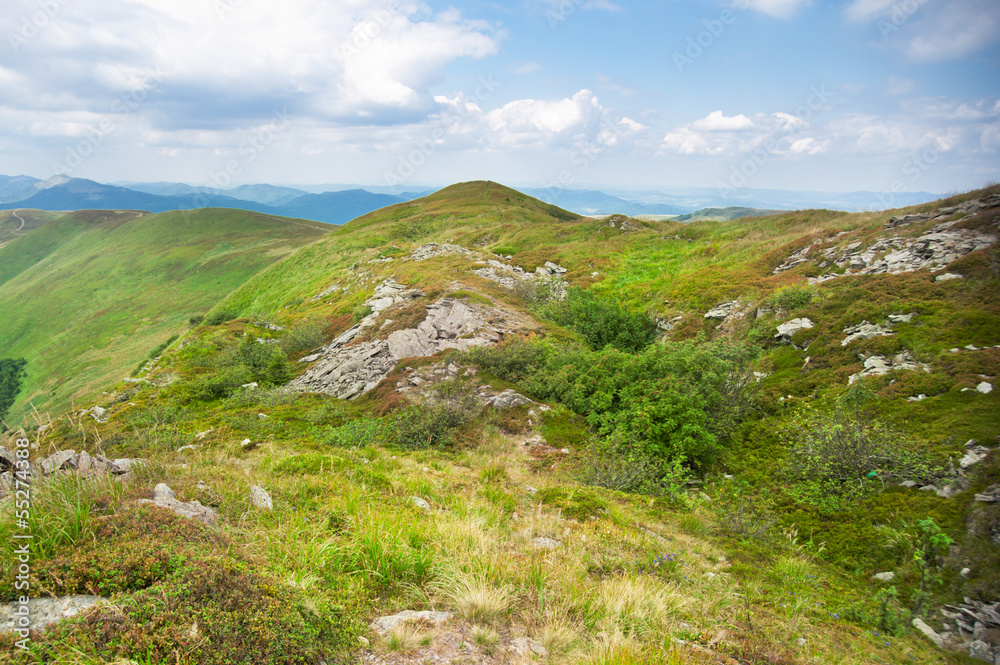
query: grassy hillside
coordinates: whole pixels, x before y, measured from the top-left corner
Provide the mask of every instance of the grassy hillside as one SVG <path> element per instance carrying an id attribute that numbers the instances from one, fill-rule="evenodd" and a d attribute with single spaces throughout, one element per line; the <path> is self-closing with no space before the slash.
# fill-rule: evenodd
<path id="1" fill-rule="evenodd" d="M 9 242 L 26 234 L 33 229 L 62 215 L 62 213 L 48 211 L 24 209 L 0 210 L 0 249 Z"/>
<path id="2" fill-rule="evenodd" d="M 780 211 L 737 206 L 732 206 L 723 208 L 704 208 L 694 212 L 680 215 L 674 218 L 675 221 L 683 222 L 706 221 L 728 221 L 741 218 L 765 216 L 779 213 Z"/>
<path id="3" fill-rule="evenodd" d="M 129 374 L 154 347 L 187 329 L 190 316 L 205 312 L 222 297 L 268 265 L 321 236 L 328 228 L 324 224 L 283 219 L 235 210 L 209 209 L 153 215 L 136 212 L 82 211 L 63 215 L 0 247 L 0 357 L 26 358 L 28 376 L 19 399 L 11 411 L 10 420 L 17 423 L 30 402 L 37 410 L 59 412 Z"/>
<path id="4" fill-rule="evenodd" d="M 545 663 L 603 665 L 823 665 L 981 662 L 937 647 L 909 626 L 917 617 L 943 632 L 942 605 L 1000 599 L 1000 504 L 977 500 L 1000 480 L 995 449 L 958 474 L 969 438 L 992 449 L 998 445 L 1000 392 L 976 389 L 1000 376 L 1000 208 L 936 213 L 941 208 L 997 194 L 999 187 L 901 211 L 857 214 L 811 210 L 726 222 L 677 223 L 579 217 L 494 183 L 474 181 L 366 215 L 275 261 L 230 290 L 148 375 L 153 384 L 108 384 L 107 423 L 67 415 L 31 438 L 43 452 L 70 449 L 149 460 L 130 482 L 64 479 L 33 490 L 34 588 L 59 595 L 94 592 L 113 601 L 35 638 L 31 662 L 256 663 Z M 499 345 L 390 357 L 387 374 L 354 400 L 288 390 L 317 367 L 336 377 L 372 364 L 385 344 L 424 329 L 445 304 L 501 331 Z M 978 248 L 937 269 L 858 274 L 861 269 L 927 235 L 943 221 Z M 213 528 L 135 503 L 160 483 L 219 512 Z M 454 615 L 444 624 L 414 623 L 381 635 L 369 622 L 403 610 L 447 610 Z M 873 356 L 912 360 L 912 366 L 854 380 Z M 476 337 L 476 329 L 439 324 L 432 334 L 456 347 Z M 359 322 L 365 324 L 351 342 L 315 361 L 312 353 Z M 511 389 L 533 400 L 506 409 L 489 404 Z M 251 505 L 252 484 L 270 492 L 273 511 Z M 884 327 L 868 338 L 846 339 L 863 322 Z M 777 338 L 778 325 L 808 318 L 811 325 Z M 10 543 L 14 517 L 2 515 L 0 543 Z M 390 282 L 398 300 L 375 301 L 376 288 Z M 0 596 L 13 598 L 12 574 L 2 575 Z M 516 277 L 505 285 L 490 278 L 490 268 Z"/>

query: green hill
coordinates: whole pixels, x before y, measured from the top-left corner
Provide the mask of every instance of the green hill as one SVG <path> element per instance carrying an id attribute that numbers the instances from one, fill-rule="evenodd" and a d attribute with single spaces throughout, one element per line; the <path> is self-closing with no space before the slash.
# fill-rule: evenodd
<path id="1" fill-rule="evenodd" d="M 706 221 L 728 221 L 741 218 L 765 216 L 775 214 L 779 214 L 783 211 L 736 206 L 721 208 L 704 208 L 694 212 L 676 216 L 673 221 L 683 222 Z"/>
<path id="2" fill-rule="evenodd" d="M 189 317 L 209 310 L 217 301 L 266 266 L 323 235 L 329 227 L 319 223 L 283 219 L 236 210 L 208 209 L 188 213 L 176 212 L 153 215 L 138 212 L 84 211 L 66 214 L 45 223 L 0 247 L 0 357 L 27 358 L 27 379 L 9 420 L 20 423 L 29 404 L 39 411 L 61 412 L 127 375 L 157 345 L 187 329 Z"/>
<path id="3" fill-rule="evenodd" d="M 34 593 L 101 595 L 113 601 L 36 637 L 35 660 L 225 663 L 446 662 L 672 665 L 700 664 L 965 663 L 978 645 L 938 610 L 955 604 L 993 621 L 979 605 L 1000 598 L 1000 461 L 997 457 L 1000 359 L 1000 186 L 884 214 L 798 211 L 745 219 L 689 223 L 583 218 L 492 182 L 470 182 L 365 215 L 307 244 L 246 269 L 209 299 L 206 247 L 132 245 L 140 265 L 161 265 L 127 319 L 93 308 L 88 339 L 114 341 L 170 294 L 162 275 L 195 273 L 184 308 L 160 316 L 175 326 L 142 327 L 136 358 L 184 326 L 197 301 L 216 304 L 137 385 L 106 379 L 106 423 L 64 415 L 43 432 L 28 432 L 39 448 L 148 460 L 128 482 L 54 480 L 33 489 Z M 65 266 L 57 257 L 86 236 L 64 218 L 38 239 L 0 293 Z M 143 504 L 163 482 L 190 508 L 213 507 L 212 527 Z M 404 610 L 450 611 L 383 632 L 372 621 Z M 953 651 L 942 650 L 910 626 L 915 617 L 951 636 Z M 110 238 L 142 220 L 124 214 L 92 222 Z M 76 258 L 92 284 L 112 269 L 99 254 Z M 14 515 L 0 514 L 0 543 L 13 543 Z M 0 596 L 13 599 L 13 570 L 0 573 Z M 136 359 L 122 365 L 109 356 L 107 377 L 121 378 Z M 251 486 L 268 490 L 271 508 L 254 507 Z M 18 313 L 58 338 L 57 325 Z M 165 227 L 180 227 L 184 220 L 159 214 Z M 56 300 L 46 311 L 63 322 Z"/>

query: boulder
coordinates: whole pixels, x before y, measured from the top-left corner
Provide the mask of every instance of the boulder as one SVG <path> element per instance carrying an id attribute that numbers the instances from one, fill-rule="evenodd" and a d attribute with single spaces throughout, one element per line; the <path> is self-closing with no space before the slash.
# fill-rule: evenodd
<path id="1" fill-rule="evenodd" d="M 527 637 L 514 638 L 511 642 L 511 647 L 518 655 L 525 656 L 529 656 L 536 655 L 543 658 L 547 658 L 549 654 L 547 650 L 542 644 L 531 638 Z"/>
<path id="2" fill-rule="evenodd" d="M 64 619 L 75 616 L 105 599 L 98 596 L 86 595 L 73 595 L 61 597 L 30 598 L 27 604 L 28 612 L 28 629 L 36 631 L 41 631 Z M 13 632 L 14 628 L 19 626 L 14 624 L 18 619 L 18 612 L 22 606 L 19 602 L 0 604 L 0 632 Z"/>
<path id="3" fill-rule="evenodd" d="M 726 320 L 738 305 L 738 300 L 734 300 L 718 304 L 707 312 L 703 317 L 707 319 L 718 320 Z"/>
<path id="4" fill-rule="evenodd" d="M 498 409 L 507 409 L 527 404 L 533 404 L 533 401 L 512 389 L 508 389 L 496 395 L 485 399 L 485 405 Z"/>
<path id="5" fill-rule="evenodd" d="M 784 343 L 791 343 L 791 337 L 801 330 L 809 329 L 813 328 L 815 324 L 808 318 L 803 317 L 793 319 L 777 326 L 777 333 L 774 338 Z"/>
<path id="6" fill-rule="evenodd" d="M 270 511 L 273 510 L 273 502 L 267 491 L 260 487 L 255 485 L 250 488 L 250 497 L 252 505 L 257 508 Z"/>
<path id="7" fill-rule="evenodd" d="M 380 635 L 385 636 L 400 625 L 409 622 L 416 622 L 427 623 L 437 626 L 451 620 L 453 614 L 449 612 L 427 610 L 423 611 L 406 610 L 396 614 L 377 618 L 370 624 L 371 628 Z"/>
<path id="8" fill-rule="evenodd" d="M 841 341 L 841 346 L 846 346 L 851 342 L 860 339 L 869 339 L 878 336 L 888 336 L 896 334 L 889 329 L 879 325 L 873 324 L 866 320 L 858 324 L 844 328 L 843 331 L 848 336 Z"/>
<path id="9" fill-rule="evenodd" d="M 203 505 L 197 500 L 185 503 L 179 501 L 171 488 L 164 483 L 159 483 L 154 489 L 152 500 L 141 499 L 136 503 L 143 504 L 149 504 L 172 511 L 183 517 L 196 520 L 210 526 L 214 525 L 218 519 L 218 515 L 214 509 Z"/>

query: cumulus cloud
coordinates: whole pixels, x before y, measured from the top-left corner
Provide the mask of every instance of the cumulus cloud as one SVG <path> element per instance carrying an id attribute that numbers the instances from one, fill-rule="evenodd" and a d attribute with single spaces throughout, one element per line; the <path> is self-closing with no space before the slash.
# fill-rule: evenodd
<path id="1" fill-rule="evenodd" d="M 720 109 L 711 113 L 704 118 L 695 121 L 691 126 L 694 130 L 713 132 L 718 131 L 735 131 L 747 129 L 753 126 L 753 122 L 749 118 L 742 114 L 730 117 L 726 117 Z"/>
<path id="2" fill-rule="evenodd" d="M 737 153 L 756 148 L 771 137 L 785 137 L 800 129 L 808 128 L 808 121 L 784 112 L 769 114 L 760 113 L 751 118 L 743 114 L 732 116 L 725 116 L 722 111 L 714 111 L 707 116 L 676 128 L 666 135 L 662 144 L 662 150 L 672 153 L 687 155 L 717 155 L 727 153 Z"/>

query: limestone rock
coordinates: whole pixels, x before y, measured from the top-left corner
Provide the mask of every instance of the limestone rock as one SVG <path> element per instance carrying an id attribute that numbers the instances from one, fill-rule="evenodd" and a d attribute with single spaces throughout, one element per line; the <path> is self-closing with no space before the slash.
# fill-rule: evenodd
<path id="1" fill-rule="evenodd" d="M 517 392 L 512 389 L 508 389 L 496 395 L 485 399 L 485 405 L 498 409 L 507 409 L 527 404 L 533 404 L 533 401 Z"/>
<path id="2" fill-rule="evenodd" d="M 989 453 L 991 449 L 976 444 L 975 440 L 971 440 L 965 444 L 966 452 L 960 460 L 959 464 L 962 469 L 967 469 L 983 460 Z"/>
<path id="3" fill-rule="evenodd" d="M 412 622 L 420 622 L 427 623 L 437 626 L 443 623 L 450 621 L 453 615 L 451 612 L 435 611 L 426 610 L 422 611 L 406 610 L 396 614 L 382 617 L 375 619 L 369 626 L 380 635 L 386 635 L 398 626 L 405 623 Z"/>
<path id="4" fill-rule="evenodd" d="M 873 576 L 873 579 L 884 582 L 892 582 L 895 578 L 895 573 L 891 571 L 884 572 L 878 573 Z"/>
<path id="5" fill-rule="evenodd" d="M 511 641 L 511 648 L 520 655 L 525 656 L 529 656 L 533 654 L 545 658 L 549 655 L 547 650 L 542 644 L 531 638 L 527 637 L 521 637 L 515 638 Z"/>
<path id="6" fill-rule="evenodd" d="M 216 511 L 209 507 L 201 505 L 197 500 L 185 503 L 178 500 L 175 493 L 164 483 L 159 483 L 154 489 L 154 496 L 153 500 L 141 499 L 136 503 L 143 504 L 149 504 L 172 511 L 183 517 L 196 520 L 210 526 L 215 524 L 218 518 Z"/>
<path id="7" fill-rule="evenodd" d="M 257 508 L 270 511 L 273 510 L 273 501 L 265 489 L 255 485 L 250 488 L 250 497 L 252 505 Z"/>
<path id="8" fill-rule="evenodd" d="M 535 537 L 531 542 L 534 547 L 540 549 L 556 549 L 562 547 L 562 542 L 553 538 L 543 537 Z"/>
<path id="9" fill-rule="evenodd" d="M 776 339 L 784 343 L 791 343 L 791 337 L 801 330 L 813 328 L 815 324 L 808 318 L 802 317 L 793 319 L 777 326 L 777 333 L 775 336 Z"/>
<path id="10" fill-rule="evenodd" d="M 846 346 L 851 342 L 860 339 L 869 339 L 878 336 L 888 336 L 896 334 L 889 329 L 879 325 L 873 324 L 866 320 L 854 326 L 849 326 L 843 329 L 848 336 L 841 341 L 841 346 Z"/>
<path id="11" fill-rule="evenodd" d="M 861 377 L 882 375 L 894 370 L 914 371 L 919 370 L 930 372 L 930 365 L 918 362 L 909 351 L 904 351 L 891 358 L 879 355 L 874 355 L 864 359 L 864 370 L 849 377 L 849 384 L 852 384 Z"/>
<path id="12" fill-rule="evenodd" d="M 991 383 L 983 381 L 976 386 L 977 391 L 983 394 L 988 394 L 993 391 L 993 386 Z"/>
<path id="13" fill-rule="evenodd" d="M 107 421 L 107 410 L 99 406 L 95 406 L 86 411 L 87 414 L 94 418 L 94 420 L 100 423 L 103 423 Z"/>
<path id="14" fill-rule="evenodd" d="M 913 627 L 920 631 L 938 647 L 944 647 L 944 640 L 936 631 L 919 618 L 914 618 L 912 622 Z"/>
<path id="15" fill-rule="evenodd" d="M 74 595 L 55 598 L 48 597 L 30 599 L 26 605 L 29 619 L 26 627 L 31 630 L 40 631 L 64 619 L 72 617 L 88 609 L 104 599 L 98 596 L 86 595 Z M 22 606 L 17 602 L 0 604 L 0 632 L 12 632 L 15 628 L 20 627 L 19 611 Z"/>
<path id="16" fill-rule="evenodd" d="M 958 274 L 951 273 L 947 273 L 947 272 L 942 274 L 935 277 L 935 282 L 941 282 L 954 280 L 963 278 L 963 276 Z"/>
<path id="17" fill-rule="evenodd" d="M 738 306 L 738 301 L 735 300 L 718 304 L 710 310 L 703 316 L 707 319 L 722 320 L 728 318 L 733 311 Z"/>
<path id="18" fill-rule="evenodd" d="M 410 502 L 420 509 L 426 512 L 431 512 L 431 507 L 427 501 L 420 497 L 416 496 L 413 496 L 410 498 Z"/>

